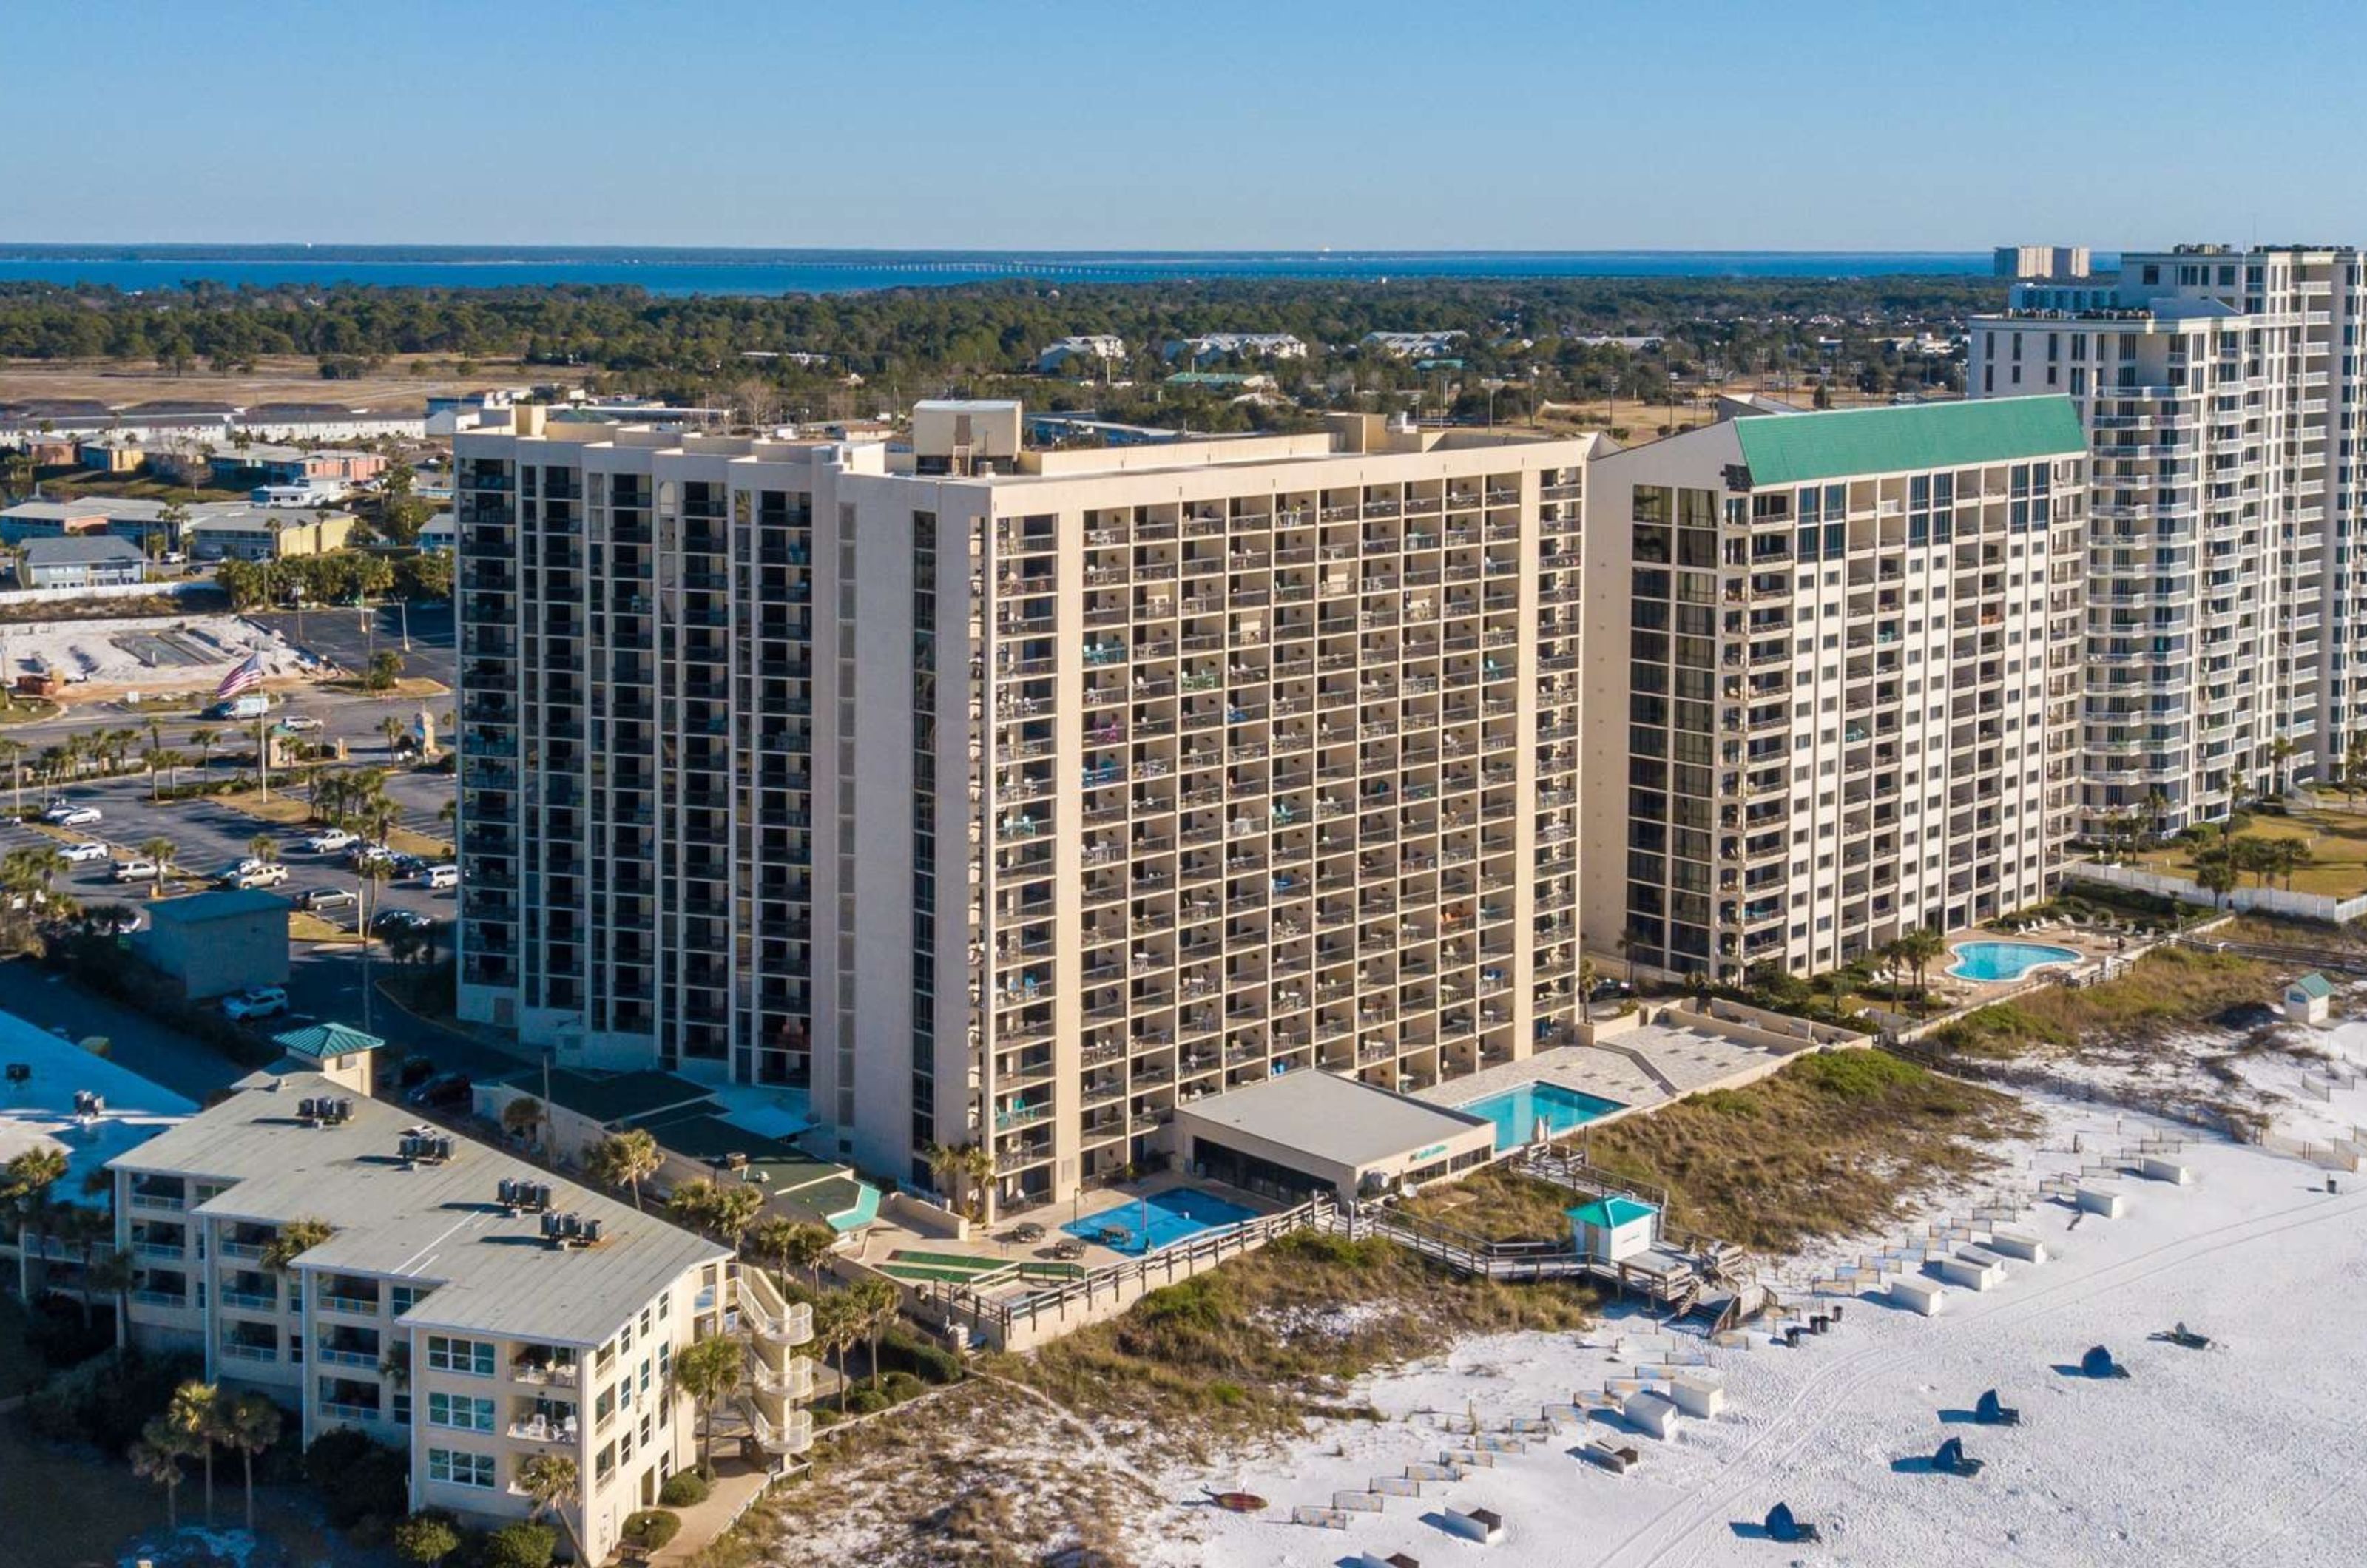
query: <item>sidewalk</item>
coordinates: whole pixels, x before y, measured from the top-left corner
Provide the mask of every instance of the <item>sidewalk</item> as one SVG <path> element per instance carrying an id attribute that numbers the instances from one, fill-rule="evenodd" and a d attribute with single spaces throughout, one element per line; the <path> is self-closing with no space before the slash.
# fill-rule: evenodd
<path id="1" fill-rule="evenodd" d="M 708 1497 L 697 1505 L 677 1510 L 683 1524 L 673 1540 L 651 1555 L 650 1562 L 660 1566 L 686 1562 L 714 1541 L 750 1507 L 773 1479 L 764 1471 L 739 1458 L 719 1456 L 715 1461 L 715 1476 Z"/>

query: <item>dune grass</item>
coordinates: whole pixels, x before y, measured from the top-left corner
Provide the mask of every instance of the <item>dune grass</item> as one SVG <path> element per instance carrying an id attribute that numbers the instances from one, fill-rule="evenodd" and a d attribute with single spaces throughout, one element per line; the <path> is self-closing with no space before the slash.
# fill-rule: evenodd
<path id="1" fill-rule="evenodd" d="M 2074 1053 L 2085 1046 L 2131 1046 L 2156 1041 L 2180 1029 L 2220 1025 L 2232 1010 L 2275 1001 L 2285 972 L 2263 960 L 2180 947 L 2158 947 L 2143 955 L 2122 977 L 2078 989 L 2049 986 L 1974 1012 L 1941 1032 L 1933 1043 L 1965 1056 L 1992 1059 Z"/>
<path id="2" fill-rule="evenodd" d="M 1876 1050 L 1811 1055 L 1745 1088 L 1709 1091 L 1589 1134 L 1589 1158 L 1606 1171 L 1667 1189 L 1672 1224 L 1769 1254 L 1789 1252 L 1813 1238 L 1864 1233 L 1897 1216 L 1911 1193 L 1940 1181 L 1973 1176 L 1997 1164 L 1986 1144 L 2033 1129 L 2033 1116 L 2010 1096 L 1942 1077 Z"/>
<path id="3" fill-rule="evenodd" d="M 1204 1457 L 1212 1446 L 1296 1429 L 1308 1416 L 1331 1413 L 1346 1382 L 1372 1370 L 1439 1350 L 1458 1335 L 1474 1332 L 1574 1328 L 1588 1321 L 1596 1298 L 1585 1288 L 1557 1282 L 1515 1285 L 1461 1279 L 1387 1241 L 1298 1232 L 1184 1281 L 1150 1293 L 1120 1318 L 1082 1329 L 1025 1356 L 992 1357 L 986 1370 L 1036 1388 L 1081 1416 L 1128 1430 L 1172 1462 L 1179 1447 Z"/>
<path id="4" fill-rule="evenodd" d="M 1395 1208 L 1407 1216 L 1489 1241 L 1568 1240 L 1570 1231 L 1566 1211 L 1581 1200 L 1569 1189 L 1520 1173 L 1508 1163 L 1487 1166 L 1450 1183 L 1433 1185 L 1415 1196 L 1399 1201 Z"/>

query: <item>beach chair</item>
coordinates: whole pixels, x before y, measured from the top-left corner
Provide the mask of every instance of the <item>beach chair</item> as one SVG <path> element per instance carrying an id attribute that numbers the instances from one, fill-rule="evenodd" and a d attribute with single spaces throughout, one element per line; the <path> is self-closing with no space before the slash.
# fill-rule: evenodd
<path id="1" fill-rule="evenodd" d="M 2019 1426 L 2021 1417 L 2019 1409 L 2002 1406 L 1998 1391 L 1992 1389 L 1980 1395 L 1975 1409 L 1976 1424 L 1989 1426 Z"/>
<path id="2" fill-rule="evenodd" d="M 1985 1465 L 1985 1461 L 1965 1454 L 1960 1438 L 1952 1437 L 1943 1440 L 1932 1457 L 1932 1471 L 1967 1478 L 1976 1475 Z"/>
<path id="3" fill-rule="evenodd" d="M 2090 1379 L 2126 1379 L 2131 1375 L 2126 1368 L 2117 1363 L 2107 1348 L 2098 1344 L 2084 1353 L 2079 1363 L 2081 1373 Z"/>
<path id="4" fill-rule="evenodd" d="M 1785 1503 L 1779 1502 L 1767 1514 L 1763 1526 L 1770 1538 L 1780 1543 L 1794 1544 L 1817 1542 L 1821 1540 L 1820 1531 L 1815 1524 L 1798 1520 Z"/>
<path id="5" fill-rule="evenodd" d="M 2180 1320 L 2171 1330 L 2157 1332 L 2148 1337 L 2153 1340 L 2170 1343 L 2181 1348 L 2203 1350 L 2212 1348 L 2213 1342 L 2209 1337 L 2191 1331 Z"/>

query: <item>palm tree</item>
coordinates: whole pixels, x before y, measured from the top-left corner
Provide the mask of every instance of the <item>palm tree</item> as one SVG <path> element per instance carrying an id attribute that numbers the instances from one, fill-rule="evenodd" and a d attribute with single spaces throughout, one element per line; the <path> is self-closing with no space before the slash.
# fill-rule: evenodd
<path id="1" fill-rule="evenodd" d="M 2196 858 L 2194 879 L 2197 884 L 2214 896 L 2214 908 L 2225 909 L 2227 896 L 2240 886 L 2240 873 L 2228 855 L 2215 854 Z"/>
<path id="2" fill-rule="evenodd" d="M 844 1381 L 844 1354 L 862 1334 L 862 1310 L 850 1292 L 842 1290 L 824 1293 L 813 1305 L 811 1315 L 813 1338 L 832 1359 L 843 1387 Z"/>
<path id="3" fill-rule="evenodd" d="M 116 1344 L 119 1353 L 128 1344 L 128 1312 L 130 1292 L 137 1279 L 137 1268 L 131 1255 L 119 1248 L 96 1259 L 86 1269 L 86 1283 L 89 1288 L 107 1292 L 114 1296 Z"/>
<path id="4" fill-rule="evenodd" d="M 219 730 L 209 728 L 199 728 L 192 731 L 187 743 L 198 750 L 200 755 L 199 766 L 201 771 L 210 769 L 211 749 L 220 739 Z"/>
<path id="5" fill-rule="evenodd" d="M 800 1228 L 798 1223 L 780 1213 L 762 1217 L 751 1226 L 741 1246 L 742 1254 L 760 1267 L 770 1266 L 776 1273 L 785 1273 L 797 1246 L 797 1234 Z"/>
<path id="6" fill-rule="evenodd" d="M 400 752 L 410 729 L 398 716 L 389 715 L 382 718 L 378 728 L 386 741 L 390 754 Z"/>
<path id="7" fill-rule="evenodd" d="M 745 1350 L 740 1340 L 721 1334 L 702 1338 L 677 1353 L 673 1363 L 675 1383 L 693 1399 L 701 1421 L 700 1446 L 700 1472 L 711 1478 L 711 1425 L 714 1406 L 736 1393 L 743 1375 Z"/>
<path id="8" fill-rule="evenodd" d="M 542 1451 L 527 1460 L 516 1471 L 516 1483 L 534 1503 L 529 1517 L 538 1517 L 547 1513 L 556 1517 L 569 1538 L 576 1562 L 582 1562 L 587 1555 L 567 1507 L 580 1500 L 580 1474 L 575 1460 L 555 1451 Z"/>
<path id="9" fill-rule="evenodd" d="M 141 1438 L 128 1451 L 136 1475 L 166 1489 L 168 1506 L 168 1529 L 177 1532 L 177 1488 L 184 1479 L 180 1461 L 197 1454 L 197 1444 L 164 1416 L 151 1417 L 143 1427 Z"/>
<path id="10" fill-rule="evenodd" d="M 628 1187 L 637 1212 L 641 1208 L 639 1193 L 640 1182 L 657 1171 L 663 1159 L 653 1135 L 645 1129 L 630 1129 L 604 1138 L 587 1153 L 586 1170 L 595 1179 L 611 1186 Z"/>
<path id="11" fill-rule="evenodd" d="M 765 1194 L 759 1189 L 744 1183 L 721 1184 L 707 1178 L 697 1178 L 680 1184 L 667 1199 L 666 1215 L 679 1224 L 716 1235 L 733 1247 L 763 1210 Z"/>
<path id="12" fill-rule="evenodd" d="M 837 1234 L 825 1224 L 798 1224 L 785 1256 L 790 1265 L 806 1268 L 815 1291 L 820 1291 L 819 1270 L 821 1263 L 835 1248 Z"/>
<path id="13" fill-rule="evenodd" d="M 6 1199 L 17 1224 L 37 1237 L 46 1235 L 51 1227 L 49 1190 L 65 1176 L 69 1166 L 65 1154 L 56 1146 L 45 1145 L 19 1153 L 6 1162 L 5 1180 L 0 1180 L 0 1198 Z"/>
<path id="14" fill-rule="evenodd" d="M 230 1402 L 222 1429 L 228 1445 L 239 1452 L 243 1461 L 245 1510 L 245 1528 L 250 1534 L 255 1530 L 253 1463 L 255 1456 L 267 1450 L 280 1438 L 282 1425 L 279 1410 L 266 1396 L 252 1392 L 240 1394 Z"/>
<path id="15" fill-rule="evenodd" d="M 511 1136 L 537 1142 L 539 1129 L 547 1120 L 542 1103 L 530 1096 L 519 1096 L 504 1106 L 501 1116 L 503 1127 Z"/>
<path id="16" fill-rule="evenodd" d="M 266 864 L 277 863 L 280 858 L 280 851 L 277 840 L 268 833 L 259 832 L 248 840 L 246 847 L 251 857 Z"/>
<path id="17" fill-rule="evenodd" d="M 974 1218 L 984 1220 L 988 1194 L 994 1174 L 991 1156 L 980 1145 L 933 1145 L 926 1156 L 933 1179 L 949 1198 L 958 1198 L 957 1207 L 968 1207 Z"/>
<path id="18" fill-rule="evenodd" d="M 1917 927 L 1902 933 L 1898 940 L 1901 953 L 1913 971 L 1919 991 L 1928 991 L 1927 966 L 1944 953 L 1948 945 L 1940 932 L 1929 927 Z"/>
<path id="19" fill-rule="evenodd" d="M 210 1527 L 213 1519 L 213 1447 L 225 1424 L 222 1397 L 218 1387 L 194 1379 L 182 1382 L 173 1395 L 164 1417 L 192 1444 L 192 1451 L 203 1458 L 205 1483 L 205 1520 Z"/>
<path id="20" fill-rule="evenodd" d="M 264 1250 L 260 1260 L 266 1269 L 284 1277 L 300 1256 L 329 1240 L 334 1233 L 333 1227 L 322 1219 L 307 1217 L 285 1222 Z"/>
<path id="21" fill-rule="evenodd" d="M 881 1376 L 878 1355 L 879 1337 L 897 1322 L 901 1302 L 897 1289 L 884 1280 L 867 1279 L 851 1287 L 854 1323 L 867 1342 L 872 1388 L 878 1389 Z"/>
<path id="22" fill-rule="evenodd" d="M 161 897 L 162 885 L 173 856 L 176 852 L 176 847 L 172 840 L 160 835 L 148 838 L 139 847 L 139 855 L 152 863 L 153 869 L 150 898 Z"/>

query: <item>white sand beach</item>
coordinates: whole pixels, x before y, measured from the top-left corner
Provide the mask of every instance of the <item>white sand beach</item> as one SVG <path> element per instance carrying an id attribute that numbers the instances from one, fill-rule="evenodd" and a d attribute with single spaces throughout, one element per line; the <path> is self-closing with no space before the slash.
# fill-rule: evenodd
<path id="1" fill-rule="evenodd" d="M 2052 1255 L 2044 1264 L 2009 1263 L 2004 1281 L 1984 1293 L 1953 1289 L 1940 1315 L 1925 1318 L 1870 1299 L 1849 1302 L 1844 1323 L 1797 1348 L 1704 1349 L 1727 1390 L 1725 1411 L 1658 1442 L 1600 1415 L 1480 1469 L 1331 1529 L 1289 1523 L 1293 1505 L 1323 1505 L 1455 1445 L 1444 1427 L 1476 1413 L 1483 1431 L 1601 1387 L 1622 1365 L 1610 1348 L 1628 1318 L 1582 1337 L 1523 1335 L 1464 1342 L 1446 1359 L 1370 1379 L 1353 1392 L 1390 1420 L 1328 1423 L 1285 1453 L 1167 1479 L 1175 1506 L 1138 1522 L 1144 1562 L 1247 1568 L 1319 1568 L 1404 1551 L 1426 1565 L 1485 1562 L 1505 1568 L 1633 1568 L 1681 1564 L 2316 1564 L 2355 1560 L 2367 1538 L 2367 1494 L 2354 1485 L 2359 1388 L 2367 1385 L 2367 1333 L 2358 1315 L 2367 1282 L 2367 1178 L 2343 1177 L 2328 1196 L 2324 1170 L 2258 1149 L 2199 1136 L 2179 1158 L 2193 1171 L 2192 1186 L 2123 1179 L 2125 1215 L 2110 1221 L 2044 1201 L 2023 1221 Z M 2049 1129 L 2025 1151 L 2031 1179 L 2078 1167 L 2074 1134 L 2135 1137 L 2159 1125 L 2089 1105 L 2038 1101 Z M 1618 1478 L 1574 1458 L 1572 1450 L 1606 1433 L 1642 1450 L 1640 1469 Z M 1820 1545 L 1779 1546 L 1756 1527 L 1777 1500 L 1823 1529 Z M 1506 1520 L 1503 1540 L 1487 1547 L 1443 1529 L 1446 1507 L 1491 1509 Z M 1919 1462 L 1951 1435 L 1988 1466 L 1972 1479 L 1931 1473 Z M 2367 1122 L 2367 1089 L 2341 1089 L 2308 1106 L 2312 1122 Z M 1261 1516 L 1231 1516 L 1195 1502 L 1202 1486 L 1254 1490 L 1273 1505 Z M 2064 1371 L 2101 1342 L 2132 1371 L 2128 1381 L 2093 1381 Z M 2012 1429 L 1966 1424 L 1975 1399 L 1993 1386 L 2024 1418 Z M 2336 1055 L 2367 1058 L 2367 1024 L 2313 1036 Z M 2221 1344 L 2199 1352 L 2147 1338 L 2180 1320 Z"/>

